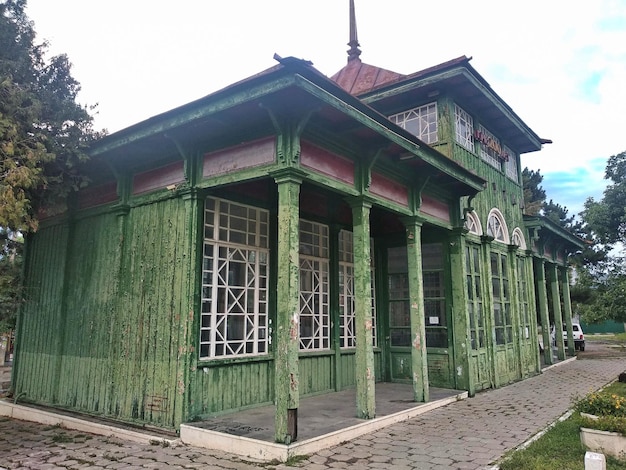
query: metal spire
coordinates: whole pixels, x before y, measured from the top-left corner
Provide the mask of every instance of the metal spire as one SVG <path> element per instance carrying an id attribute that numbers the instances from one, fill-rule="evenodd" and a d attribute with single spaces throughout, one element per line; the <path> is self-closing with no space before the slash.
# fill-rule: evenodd
<path id="1" fill-rule="evenodd" d="M 357 32 L 356 18 L 355 13 L 354 0 L 350 0 L 350 37 L 348 45 L 351 47 L 348 51 L 348 62 L 355 60 L 360 60 L 359 57 L 361 54 L 360 45 L 358 41 Z"/>

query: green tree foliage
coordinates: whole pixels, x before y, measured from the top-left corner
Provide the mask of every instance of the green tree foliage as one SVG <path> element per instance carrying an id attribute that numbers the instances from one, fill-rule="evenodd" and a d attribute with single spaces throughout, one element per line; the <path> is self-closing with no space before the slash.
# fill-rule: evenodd
<path id="1" fill-rule="evenodd" d="M 0 0 L 0 226 L 15 230 L 27 231 L 37 229 L 37 213 L 41 208 L 62 205 L 69 193 L 87 184 L 87 180 L 80 172 L 80 163 L 87 159 L 86 151 L 88 144 L 100 135 L 93 130 L 93 122 L 88 108 L 77 104 L 76 99 L 80 86 L 70 73 L 71 65 L 67 57 L 62 55 L 46 60 L 46 44 L 36 44 L 33 24 L 25 15 L 26 0 Z"/>
<path id="2" fill-rule="evenodd" d="M 3 248 L 0 254 L 0 334 L 15 328 L 16 313 L 22 300 L 21 281 L 23 239 L 20 235 L 10 232 L 4 229 L 0 229 L 0 242 Z"/>
<path id="3" fill-rule="evenodd" d="M 539 214 L 546 200 L 546 193 L 541 184 L 543 180 L 543 176 L 540 174 L 540 170 L 529 170 L 527 167 L 522 170 L 522 176 L 524 199 L 524 213 L 528 215 L 535 215 Z"/>
<path id="4" fill-rule="evenodd" d="M 76 97 L 81 85 L 71 76 L 71 65 L 65 54 L 46 59 L 47 43 L 37 44 L 34 26 L 25 14 L 26 0 L 0 0 L 0 332 L 13 326 L 17 309 L 21 300 L 20 277 L 22 260 L 20 239 L 22 233 L 36 230 L 38 226 L 37 214 L 43 209 L 62 210 L 69 193 L 87 185 L 87 180 L 80 172 L 81 163 L 87 159 L 86 151 L 89 144 L 101 135 L 93 130 L 93 121 L 90 113 L 93 109 L 77 104 Z"/>
<path id="5" fill-rule="evenodd" d="M 586 322 L 595 323 L 607 320 L 626 322 L 626 262 L 623 258 L 614 254 L 620 251 L 615 247 L 623 247 L 626 240 L 626 151 L 609 157 L 604 176 L 609 182 L 600 201 L 590 198 L 586 201 L 582 214 L 582 227 L 588 238 L 593 244 L 591 252 L 596 256 L 588 255 L 586 262 L 580 269 L 578 281 L 572 292 L 572 298 L 578 311 Z"/>
<path id="6" fill-rule="evenodd" d="M 590 231 L 598 242 L 607 245 L 612 245 L 625 242 L 626 233 L 626 150 L 616 155 L 611 156 L 608 160 L 605 172 L 605 179 L 610 180 L 600 202 L 590 198 L 586 201 L 582 215 Z"/>

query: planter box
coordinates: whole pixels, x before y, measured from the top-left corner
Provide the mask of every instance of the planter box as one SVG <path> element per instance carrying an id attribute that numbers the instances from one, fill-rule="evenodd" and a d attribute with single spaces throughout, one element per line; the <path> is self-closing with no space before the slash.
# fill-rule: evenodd
<path id="1" fill-rule="evenodd" d="M 588 449 L 595 452 L 599 452 L 622 460 L 626 460 L 626 437 L 619 433 L 603 431 L 581 427 L 580 430 L 581 443 Z"/>

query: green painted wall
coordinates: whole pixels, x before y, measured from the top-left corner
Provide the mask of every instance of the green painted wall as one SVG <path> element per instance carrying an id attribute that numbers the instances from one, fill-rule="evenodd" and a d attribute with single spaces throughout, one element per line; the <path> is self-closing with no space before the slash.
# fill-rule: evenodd
<path id="1" fill-rule="evenodd" d="M 21 329 L 29 333 L 20 335 L 18 390 L 28 400 L 48 403 L 126 420 L 136 420 L 174 428 L 180 421 L 185 384 L 183 377 L 185 351 L 192 346 L 189 335 L 188 294 L 190 252 L 183 199 L 169 199 L 153 204 L 131 208 L 127 216 L 108 213 L 77 220 L 68 225 L 55 225 L 42 229 L 34 236 L 29 251 L 27 271 L 28 299 L 22 314 Z M 58 251 L 59 239 L 71 239 L 71 251 Z M 41 381 L 41 370 L 50 375 Z"/>

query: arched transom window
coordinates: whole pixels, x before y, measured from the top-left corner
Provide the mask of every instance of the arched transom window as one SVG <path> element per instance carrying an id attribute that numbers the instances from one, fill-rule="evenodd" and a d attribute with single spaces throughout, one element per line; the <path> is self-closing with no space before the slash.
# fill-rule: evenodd
<path id="1" fill-rule="evenodd" d="M 482 227 L 480 220 L 478 216 L 475 211 L 471 211 L 466 214 L 465 228 L 471 233 L 479 236 L 483 234 Z"/>
<path id="2" fill-rule="evenodd" d="M 488 218 L 487 229 L 487 235 L 493 237 L 497 241 L 504 243 L 509 243 L 509 236 L 507 227 L 504 218 L 502 214 L 499 210 L 494 208 L 491 211 Z"/>
<path id="3" fill-rule="evenodd" d="M 512 244 L 517 246 L 522 249 L 526 249 L 526 244 L 524 236 L 522 230 L 518 227 L 513 230 L 512 237 Z"/>

